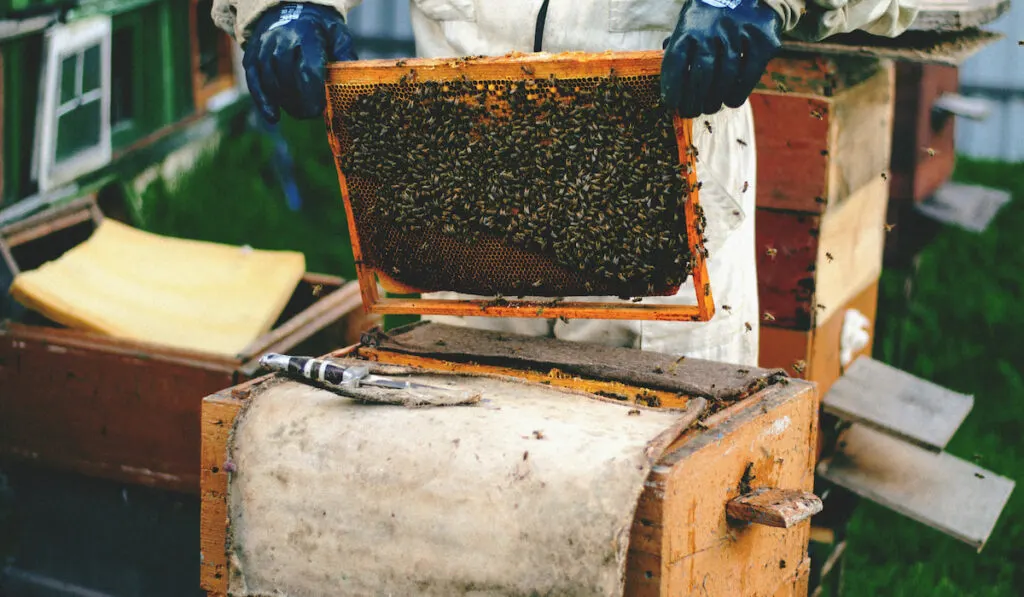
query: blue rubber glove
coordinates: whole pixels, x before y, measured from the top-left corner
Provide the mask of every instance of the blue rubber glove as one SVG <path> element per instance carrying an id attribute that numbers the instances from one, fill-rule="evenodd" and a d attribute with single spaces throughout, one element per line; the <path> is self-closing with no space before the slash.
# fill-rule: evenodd
<path id="1" fill-rule="evenodd" d="M 662 100 L 682 117 L 690 118 L 717 112 L 724 105 L 735 108 L 743 104 L 755 87 L 770 61 L 781 48 L 781 23 L 776 11 L 760 0 L 689 0 L 684 6 L 673 34 L 664 42 L 665 52 L 662 65 L 661 86 Z"/>
<path id="2" fill-rule="evenodd" d="M 352 36 L 341 15 L 333 8 L 309 3 L 282 3 L 267 10 L 257 21 L 245 45 L 243 61 L 248 87 L 259 111 L 268 122 L 275 123 L 279 120 L 281 108 L 295 118 L 312 118 L 321 116 L 326 106 L 325 87 L 325 66 L 328 61 L 356 60 Z"/>

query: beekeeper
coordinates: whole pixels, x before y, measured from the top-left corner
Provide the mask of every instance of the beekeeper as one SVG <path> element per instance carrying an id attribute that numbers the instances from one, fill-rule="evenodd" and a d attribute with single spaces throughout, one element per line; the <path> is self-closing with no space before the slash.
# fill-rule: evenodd
<path id="1" fill-rule="evenodd" d="M 908 27 L 918 13 L 910 0 L 411 0 L 411 18 L 419 57 L 501 55 L 511 51 L 585 51 L 665 49 L 661 76 L 663 100 L 685 117 L 697 117 L 694 129 L 701 202 L 707 215 L 708 272 L 718 310 L 709 323 L 678 322 L 431 317 L 449 323 L 629 347 L 753 366 L 757 364 L 759 320 L 754 226 L 756 183 L 754 128 L 747 98 L 781 45 L 781 34 L 812 41 L 857 29 L 884 36 L 897 36 Z M 258 109 L 269 122 L 278 121 L 281 109 L 297 118 L 319 117 L 325 109 L 324 62 L 355 59 L 352 36 L 343 19 L 362 0 L 316 0 L 300 3 L 271 0 L 213 0 L 212 19 L 243 45 L 247 82 Z M 675 297 L 647 298 L 645 302 L 696 303 L 692 282 L 683 286 Z M 437 297 L 452 298 L 452 293 L 438 293 Z"/>

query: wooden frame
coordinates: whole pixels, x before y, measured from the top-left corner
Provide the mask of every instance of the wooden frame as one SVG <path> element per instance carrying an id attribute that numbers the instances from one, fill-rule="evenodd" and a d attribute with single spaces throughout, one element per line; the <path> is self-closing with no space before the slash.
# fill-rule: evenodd
<path id="1" fill-rule="evenodd" d="M 202 0 L 189 0 L 189 19 L 191 34 L 191 62 L 194 98 L 196 111 L 200 113 L 206 112 L 206 105 L 209 99 L 218 94 L 233 88 L 236 84 L 235 68 L 232 45 L 233 41 L 225 32 L 217 31 L 218 66 L 218 76 L 211 82 L 205 83 L 203 74 L 200 70 L 199 16 L 197 12 L 198 3 Z M 206 18 L 211 18 L 207 13 Z"/>
<path id="2" fill-rule="evenodd" d="M 338 163 L 338 174 L 364 306 L 369 313 L 540 318 L 611 319 L 679 321 L 709 321 L 715 310 L 701 237 L 697 231 L 698 185 L 695 162 L 689 150 L 693 140 L 692 120 L 675 117 L 675 126 L 680 162 L 692 166 L 684 170 L 691 193 L 685 209 L 687 231 L 693 263 L 692 279 L 696 296 L 697 305 L 642 304 L 603 302 L 562 302 L 519 300 L 488 301 L 484 300 L 466 300 L 381 298 L 377 281 L 406 293 L 416 293 L 417 289 L 404 288 L 382 272 L 364 264 L 357 226 L 344 173 Z M 371 60 L 329 64 L 327 72 L 327 84 L 370 85 L 394 82 L 413 71 L 417 81 L 455 80 L 464 76 L 479 79 L 524 80 L 531 77 L 540 80 L 549 77 L 603 77 L 612 72 L 619 76 L 651 76 L 660 74 L 662 51 L 643 51 L 593 54 L 578 52 L 555 54 L 509 54 L 505 56 L 470 59 L 441 59 Z M 328 95 L 327 126 L 334 156 L 340 156 L 341 148 L 331 128 L 333 109 Z"/>
<path id="3" fill-rule="evenodd" d="M 811 521 L 805 520 L 787 530 L 758 524 L 726 522 L 727 502 L 741 494 L 736 482 L 750 473 L 758 486 L 768 483 L 808 492 L 812 489 L 817 405 L 815 386 L 798 380 L 765 388 L 694 425 L 704 399 L 694 399 L 683 416 L 689 427 L 667 448 L 645 484 L 634 519 L 626 567 L 625 595 L 639 597 L 696 594 L 705 584 L 708 594 L 739 595 L 753 594 L 741 587 L 757 587 L 758 593 L 775 597 L 806 597 L 811 564 L 806 555 Z M 269 374 L 207 396 L 202 403 L 200 585 L 210 597 L 226 597 L 231 573 L 227 555 L 230 524 L 227 497 L 230 468 L 226 463 L 227 444 L 235 422 L 246 401 L 274 376 Z M 354 345 L 330 353 L 333 357 L 358 356 L 389 363 L 400 363 L 437 371 L 461 371 L 526 379 L 543 373 L 478 366 L 406 355 Z M 602 381 L 568 378 L 561 386 L 592 393 Z M 630 385 L 630 393 L 647 391 Z"/>

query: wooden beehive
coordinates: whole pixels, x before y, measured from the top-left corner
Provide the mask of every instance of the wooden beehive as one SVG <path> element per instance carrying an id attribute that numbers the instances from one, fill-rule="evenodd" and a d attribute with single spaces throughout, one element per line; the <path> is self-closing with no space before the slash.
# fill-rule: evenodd
<path id="1" fill-rule="evenodd" d="M 611 80 L 631 92 L 635 102 L 627 115 L 622 116 L 621 131 L 659 111 L 658 82 L 662 52 L 508 55 L 462 59 L 388 59 L 330 64 L 327 78 L 328 109 L 325 116 L 338 170 L 364 302 L 375 313 L 708 321 L 714 311 L 702 240 L 703 219 L 697 196 L 695 149 L 692 147 L 692 121 L 666 115 L 671 129 L 660 149 L 667 149 L 673 160 L 667 171 L 682 180 L 670 238 L 678 237 L 690 257 L 686 272 L 679 277 L 652 283 L 632 275 L 627 278 L 624 267 L 613 277 L 612 266 L 567 265 L 566 256 L 575 250 L 580 261 L 590 258 L 580 246 L 558 248 L 556 233 L 526 235 L 540 218 L 536 204 L 532 215 L 525 197 L 548 192 L 540 185 L 515 198 L 508 213 L 495 206 L 493 188 L 503 180 L 516 180 L 510 170 L 524 171 L 518 148 L 552 146 L 548 161 L 570 163 L 579 156 L 557 145 L 558 135 L 519 145 L 507 162 L 511 179 L 481 178 L 465 189 L 444 184 L 453 164 L 434 156 L 439 148 L 397 144 L 415 126 L 408 121 L 394 129 L 375 130 L 374 137 L 400 148 L 379 158 L 383 162 L 422 151 L 433 178 L 417 188 L 436 185 L 443 190 L 433 191 L 446 217 L 432 226 L 395 223 L 396 216 L 381 216 L 397 198 L 385 196 L 390 181 L 354 175 L 351 163 L 359 145 L 349 130 L 355 122 L 386 120 L 377 110 L 358 111 L 358 101 L 383 93 L 389 102 L 401 102 L 410 109 L 436 101 L 476 110 L 470 122 L 485 122 L 490 128 L 447 136 L 461 143 L 503 137 L 509 128 L 524 123 L 524 129 L 537 129 L 558 108 L 604 106 L 594 88 Z M 688 276 L 692 276 L 697 301 L 695 306 L 646 305 L 636 303 L 564 302 L 557 298 L 571 296 L 672 296 Z M 585 218 L 590 210 L 621 205 L 644 231 L 651 228 L 638 206 L 652 197 L 641 192 L 615 196 L 615 188 L 580 200 Z M 402 294 L 448 291 L 499 298 L 468 301 L 380 298 L 378 282 L 388 292 Z M 473 241 L 466 240 L 474 225 L 457 230 L 450 222 L 509 218 L 500 228 L 509 232 L 484 231 Z M 598 227 L 598 223 L 571 223 L 572 209 L 558 209 L 557 203 L 548 202 L 565 222 L 545 223 L 558 232 Z M 569 184 L 572 192 L 591 192 L 578 168 L 576 181 Z M 414 167 L 403 161 L 394 177 L 401 178 Z M 617 247 L 624 262 L 631 257 L 629 247 Z M 653 142 L 634 154 L 653 154 Z M 465 151 L 466 160 L 477 160 L 482 153 Z M 444 112 L 436 126 L 449 121 L 452 113 Z M 422 120 L 432 121 L 434 112 L 425 111 Z M 611 160 L 605 155 L 594 159 L 606 165 Z M 512 300 L 511 297 L 533 296 L 531 300 Z M 619 255 L 609 261 L 619 267 Z M 651 268 L 660 277 L 664 268 Z M 622 172 L 636 165 L 623 164 Z"/>
<path id="2" fill-rule="evenodd" d="M 666 355 L 504 335 L 490 343 L 475 340 L 490 333 L 425 324 L 382 339 L 369 335 L 358 345 L 335 352 L 332 356 L 352 356 L 389 364 L 411 365 L 434 371 L 517 377 L 642 403 L 687 408 L 692 425 L 673 442 L 650 474 L 634 517 L 627 561 L 626 596 L 711 594 L 741 597 L 756 595 L 803 597 L 807 594 L 809 521 L 815 499 L 807 494 L 812 488 L 817 411 L 814 385 L 805 382 L 784 380 L 771 371 L 686 360 L 678 364 L 678 371 L 666 371 L 677 360 Z M 277 383 L 269 375 L 208 396 L 203 403 L 202 492 L 202 586 L 211 597 L 227 595 L 229 571 L 225 542 L 231 531 L 227 499 L 230 465 L 226 465 L 227 445 L 234 421 L 247 400 Z M 761 505 L 797 493 L 806 501 L 781 499 L 795 509 L 767 514 Z M 698 387 L 717 387 L 732 397 L 727 400 L 700 397 Z M 542 364 L 561 346 L 573 348 L 563 362 Z M 648 367 L 625 373 L 633 361 L 655 366 L 655 373 Z M 436 341 L 440 334 L 449 339 L 443 346 Z M 679 390 L 687 384 L 693 384 L 689 394 Z"/>
<path id="3" fill-rule="evenodd" d="M 0 322 L 0 456 L 95 477 L 189 493 L 198 493 L 199 411 L 203 395 L 252 377 L 259 368 L 258 357 L 266 352 L 296 350 L 322 351 L 355 338 L 372 323 L 361 312 L 358 286 L 333 276 L 306 273 L 275 326 L 235 357 L 183 350 L 63 328 L 32 312 L 18 312 L 13 318 Z M 0 229 L 0 255 L 12 273 L 40 266 L 88 238 L 102 216 L 92 199 L 88 197 Z"/>

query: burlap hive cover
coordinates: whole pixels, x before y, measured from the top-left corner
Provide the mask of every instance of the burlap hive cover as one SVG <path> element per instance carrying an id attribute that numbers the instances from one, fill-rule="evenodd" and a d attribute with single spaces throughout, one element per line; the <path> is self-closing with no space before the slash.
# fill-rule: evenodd
<path id="1" fill-rule="evenodd" d="M 238 419 L 228 447 L 233 472 L 229 484 L 230 595 L 303 597 L 322 596 L 617 596 L 623 592 L 626 551 L 635 508 L 652 463 L 705 404 L 698 398 L 687 411 L 641 409 L 549 387 L 494 378 L 414 375 L 413 380 L 481 393 L 482 400 L 476 405 L 414 408 L 360 403 L 327 391 L 290 381 L 272 384 L 252 397 Z"/>

